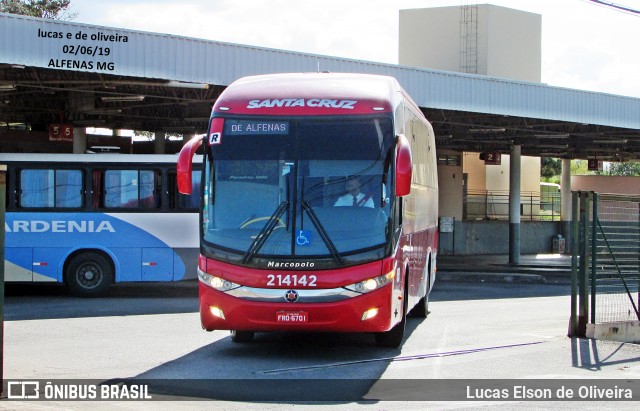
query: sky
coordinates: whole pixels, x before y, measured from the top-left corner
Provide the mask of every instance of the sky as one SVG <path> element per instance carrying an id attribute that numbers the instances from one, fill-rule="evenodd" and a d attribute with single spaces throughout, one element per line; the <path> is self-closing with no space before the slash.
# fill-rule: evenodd
<path id="1" fill-rule="evenodd" d="M 234 43 L 393 64 L 398 63 L 398 32 L 399 10 L 406 9 L 487 3 L 535 13 L 542 15 L 542 82 L 550 85 L 629 96 L 640 98 L 640 15 L 622 12 L 584 0 L 490 0 L 479 2 L 458 0 L 173 0 L 71 0 L 72 11 L 77 13 L 74 22 L 169 34 Z M 610 0 L 615 3 L 640 10 L 640 0 Z"/>

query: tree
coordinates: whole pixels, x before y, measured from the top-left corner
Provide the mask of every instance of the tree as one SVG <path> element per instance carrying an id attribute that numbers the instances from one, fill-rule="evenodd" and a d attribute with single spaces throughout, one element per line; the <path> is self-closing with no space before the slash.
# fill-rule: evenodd
<path id="1" fill-rule="evenodd" d="M 552 178 L 561 174 L 562 167 L 562 163 L 561 159 L 557 158 L 546 157 L 542 157 L 541 162 L 541 176 L 545 178 Z"/>
<path id="2" fill-rule="evenodd" d="M 0 12 L 21 15 L 44 18 L 56 20 L 72 20 L 78 15 L 69 11 L 71 0 L 0 0 Z"/>
<path id="3" fill-rule="evenodd" d="M 620 163 L 612 162 L 608 164 L 608 175 L 625 176 L 640 176 L 640 163 L 636 162 L 632 162 Z"/>
<path id="4" fill-rule="evenodd" d="M 571 163 L 571 175 L 591 175 L 596 174 L 593 172 L 588 170 L 588 162 L 585 160 L 572 160 Z"/>

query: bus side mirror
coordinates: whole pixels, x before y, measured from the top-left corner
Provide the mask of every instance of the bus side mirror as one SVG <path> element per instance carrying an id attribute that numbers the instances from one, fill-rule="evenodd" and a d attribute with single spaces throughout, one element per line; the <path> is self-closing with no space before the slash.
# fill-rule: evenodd
<path id="1" fill-rule="evenodd" d="M 412 159 L 410 146 L 407 138 L 403 135 L 397 135 L 396 160 L 396 173 L 395 192 L 396 196 L 401 197 L 408 195 L 411 191 L 412 171 Z"/>
<path id="2" fill-rule="evenodd" d="M 197 136 L 187 142 L 180 151 L 177 163 L 177 184 L 179 193 L 189 195 L 192 193 L 192 175 L 193 157 L 202 144 L 203 142 L 203 137 Z"/>

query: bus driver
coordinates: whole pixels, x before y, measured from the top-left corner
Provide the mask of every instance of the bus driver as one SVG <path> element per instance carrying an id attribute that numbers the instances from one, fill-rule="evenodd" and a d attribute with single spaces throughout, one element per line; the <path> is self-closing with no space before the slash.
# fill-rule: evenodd
<path id="1" fill-rule="evenodd" d="M 342 206 L 365 207 L 374 208 L 374 204 L 373 200 L 370 195 L 365 194 L 360 191 L 361 184 L 357 177 L 352 177 L 347 180 L 346 184 L 346 188 L 348 193 L 338 198 L 334 205 L 335 206 Z"/>

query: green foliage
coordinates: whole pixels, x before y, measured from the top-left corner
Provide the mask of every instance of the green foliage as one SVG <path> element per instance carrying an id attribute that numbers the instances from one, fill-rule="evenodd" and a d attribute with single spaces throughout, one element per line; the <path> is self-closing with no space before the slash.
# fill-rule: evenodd
<path id="1" fill-rule="evenodd" d="M 588 161 L 586 160 L 572 160 L 571 163 L 571 175 L 591 175 L 595 174 L 593 172 L 588 170 Z"/>
<path id="2" fill-rule="evenodd" d="M 640 176 L 640 163 L 636 162 L 616 163 L 608 163 L 608 168 L 607 173 L 608 175 L 625 176 Z"/>
<path id="3" fill-rule="evenodd" d="M 561 175 L 562 164 L 562 160 L 558 158 L 544 157 L 541 160 L 541 177 L 549 179 L 557 176 Z M 546 182 L 552 182 L 551 180 Z"/>
<path id="4" fill-rule="evenodd" d="M 546 177 L 542 176 L 541 178 L 541 182 L 552 183 L 557 184 L 561 184 L 561 176 L 560 174 L 549 177 Z"/>
<path id="5" fill-rule="evenodd" d="M 0 12 L 21 15 L 44 18 L 56 20 L 73 20 L 78 14 L 69 12 L 71 0 L 0 0 Z"/>

